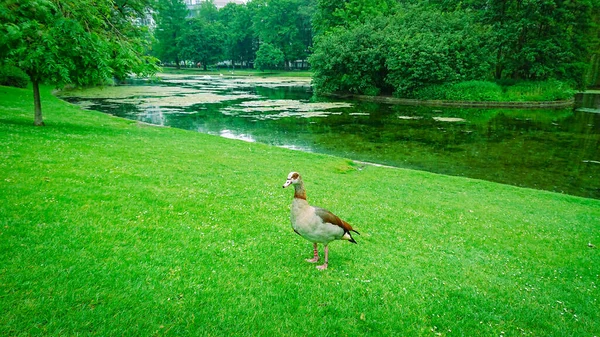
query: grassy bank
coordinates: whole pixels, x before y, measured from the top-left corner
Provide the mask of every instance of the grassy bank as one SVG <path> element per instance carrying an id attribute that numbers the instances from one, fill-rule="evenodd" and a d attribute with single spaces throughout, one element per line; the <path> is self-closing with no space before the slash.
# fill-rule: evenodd
<path id="1" fill-rule="evenodd" d="M 303 70 L 291 71 L 283 71 L 271 70 L 263 71 L 252 69 L 238 68 L 240 69 L 220 68 L 212 68 L 206 71 L 200 68 L 185 68 L 177 69 L 173 67 L 163 67 L 161 72 L 168 74 L 179 74 L 202 75 L 216 75 L 222 74 L 225 76 L 245 76 L 268 77 L 312 77 L 312 72 Z"/>
<path id="2" fill-rule="evenodd" d="M 153 127 L 75 108 L 51 96 L 47 87 L 42 94 L 47 127 L 33 127 L 31 92 L 0 86 L 0 335 L 203 336 L 321 335 L 478 336 L 590 336 L 600 335 L 599 249 L 588 247 L 588 242 L 600 246 L 600 201 L 407 170 L 356 166 L 347 160 L 236 141 L 175 129 Z M 361 232 L 356 245 L 336 241 L 330 245 L 330 269 L 322 273 L 303 260 L 311 255 L 311 244 L 293 233 L 289 223 L 290 190 L 280 188 L 289 170 L 303 173 L 310 201 L 336 212 Z"/>
<path id="3" fill-rule="evenodd" d="M 417 90 L 412 98 L 428 100 L 466 101 L 483 102 L 538 102 L 561 101 L 571 100 L 576 92 L 568 84 L 555 80 L 549 80 L 547 81 L 520 81 L 503 83 L 499 83 L 484 81 L 469 81 L 451 84 L 436 85 Z"/>

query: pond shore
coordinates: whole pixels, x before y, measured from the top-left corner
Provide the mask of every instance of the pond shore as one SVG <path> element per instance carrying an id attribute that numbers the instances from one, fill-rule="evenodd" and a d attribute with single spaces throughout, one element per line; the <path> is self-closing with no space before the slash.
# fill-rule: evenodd
<path id="1" fill-rule="evenodd" d="M 440 100 L 424 100 L 403 98 L 399 98 L 391 96 L 378 96 L 358 95 L 347 93 L 320 93 L 319 96 L 343 99 L 352 99 L 371 102 L 390 104 L 420 106 L 447 107 L 488 108 L 505 108 L 546 109 L 559 109 L 570 108 L 575 105 L 575 99 L 552 101 L 462 101 Z M 220 76 L 243 79 L 254 78 L 259 81 L 268 81 L 287 80 L 298 81 L 308 86 L 311 81 L 311 73 L 306 71 L 292 72 L 264 72 L 243 70 L 235 72 L 224 69 L 220 72 L 215 70 L 211 71 L 202 71 L 195 69 L 184 69 L 178 70 L 166 68 L 164 72 L 157 74 L 171 76 L 178 75 L 183 77 L 188 76 Z"/>
<path id="2" fill-rule="evenodd" d="M 510 102 L 494 101 L 458 101 L 436 100 L 423 100 L 402 98 L 398 98 L 390 96 L 375 96 L 344 94 L 337 94 L 330 93 L 326 94 L 319 94 L 323 96 L 344 99 L 354 99 L 364 101 L 391 104 L 405 105 L 424 106 L 452 107 L 487 108 L 529 108 L 560 109 L 569 108 L 574 106 L 575 100 L 571 99 L 562 101 L 514 101 Z"/>

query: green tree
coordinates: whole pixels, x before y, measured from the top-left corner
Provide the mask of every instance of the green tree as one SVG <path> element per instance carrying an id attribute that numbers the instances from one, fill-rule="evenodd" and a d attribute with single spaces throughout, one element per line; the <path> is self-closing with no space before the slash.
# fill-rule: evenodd
<path id="1" fill-rule="evenodd" d="M 259 70 L 263 71 L 266 69 L 275 69 L 279 67 L 284 61 L 284 56 L 283 52 L 273 45 L 268 43 L 263 43 L 261 45 L 256 53 L 255 66 Z"/>
<path id="2" fill-rule="evenodd" d="M 155 15 L 156 26 L 154 36 L 156 40 L 156 44 L 154 50 L 156 56 L 164 62 L 170 61 L 176 64 L 177 69 L 180 69 L 179 48 L 177 44 L 183 32 L 186 20 L 189 12 L 185 4 L 182 0 L 158 0 L 157 3 Z"/>
<path id="3" fill-rule="evenodd" d="M 145 0 L 110 1 L 81 0 L 76 2 L 53 0 L 5 0 L 0 3 L 0 55 L 7 63 L 16 65 L 28 74 L 33 86 L 35 118 L 35 125 L 44 125 L 38 84 L 46 82 L 58 85 L 71 84 L 80 86 L 103 83 L 113 78 L 125 78 L 131 72 L 142 75 L 153 73 L 157 70 L 156 60 L 145 55 L 149 37 L 145 29 L 135 24 L 135 20 L 145 15 L 148 4 Z"/>
<path id="4" fill-rule="evenodd" d="M 433 7 L 404 6 L 396 14 L 388 16 L 379 16 L 365 23 L 355 24 L 352 28 L 336 27 L 316 38 L 315 50 L 310 60 L 314 74 L 313 83 L 317 92 L 333 92 L 337 91 L 373 95 L 393 93 L 405 97 L 411 97 L 415 90 L 436 84 L 453 83 L 468 80 L 485 78 L 490 76 L 489 50 L 484 45 L 488 31 L 484 26 L 474 23 L 472 18 L 462 12 L 445 13 Z"/>
<path id="5" fill-rule="evenodd" d="M 419 6 L 406 6 L 396 15 L 391 18 L 390 23 L 385 29 L 385 50 L 386 67 L 389 73 L 385 81 L 392 87 L 395 94 L 404 97 L 412 97 L 415 90 L 436 84 L 453 83 L 472 80 L 486 80 L 492 78 L 492 50 L 488 43 L 490 31 L 487 27 L 476 23 L 473 17 L 462 11 L 444 12 L 434 7 L 423 8 Z"/>
<path id="6" fill-rule="evenodd" d="M 581 84 L 588 67 L 592 52 L 598 50 L 598 28 L 597 23 L 600 7 L 599 1 L 581 0 L 533 0 L 529 1 L 511 0 L 471 0 L 465 4 L 475 10 L 481 23 L 489 25 L 494 33 L 489 44 L 494 48 L 495 62 L 495 78 L 500 79 L 504 78 L 534 80 L 543 80 L 551 78 L 570 80 Z"/>
<path id="7" fill-rule="evenodd" d="M 313 25 L 317 35 L 323 34 L 328 31 L 336 27 L 344 27 L 348 28 L 354 25 L 365 23 L 379 16 L 386 16 L 394 9 L 398 2 L 397 0 L 316 0 L 316 10 L 313 20 Z"/>
<path id="8" fill-rule="evenodd" d="M 225 28 L 225 57 L 231 61 L 233 66 L 235 67 L 236 62 L 247 63 L 254 59 L 255 55 L 253 47 L 254 41 L 254 33 L 252 29 L 252 18 L 246 5 L 240 5 L 233 3 L 229 3 L 219 11 L 219 20 Z"/>
<path id="9" fill-rule="evenodd" d="M 312 13 L 311 7 L 313 7 L 312 1 L 306 0 L 253 0 L 248 5 L 253 15 L 253 28 L 261 44 L 266 43 L 274 46 L 282 52 L 284 56 L 284 63 L 287 68 L 289 61 L 306 58 L 308 54 L 309 48 L 312 42 L 310 21 Z"/>
<path id="10" fill-rule="evenodd" d="M 213 0 L 204 0 L 196 8 L 194 16 L 199 17 L 203 19 L 207 22 L 214 22 L 218 20 L 219 16 L 219 11 L 216 6 Z"/>
<path id="11" fill-rule="evenodd" d="M 348 92 L 357 94 L 378 95 L 381 91 L 389 93 L 392 89 L 384 82 L 388 72 L 385 66 L 386 58 L 384 47 L 384 41 L 386 37 L 384 31 L 387 25 L 387 20 L 382 18 L 363 25 L 356 25 L 352 30 L 338 27 L 316 38 L 316 46 L 314 52 L 309 59 L 313 70 L 313 84 L 317 92 Z"/>
<path id="12" fill-rule="evenodd" d="M 183 34 L 178 44 L 180 48 L 180 52 L 183 58 L 203 65 L 204 70 L 207 70 L 207 66 L 221 60 L 223 56 L 223 48 L 225 39 L 224 34 L 224 28 L 222 24 L 218 22 L 209 22 L 199 17 L 188 20 L 186 29 Z"/>

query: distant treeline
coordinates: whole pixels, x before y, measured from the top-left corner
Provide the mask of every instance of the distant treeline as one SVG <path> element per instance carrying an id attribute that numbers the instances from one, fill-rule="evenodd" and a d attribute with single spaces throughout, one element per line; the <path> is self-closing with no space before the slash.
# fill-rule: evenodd
<path id="1" fill-rule="evenodd" d="M 287 68 L 296 65 L 296 60 L 307 60 L 312 42 L 312 18 L 316 6 L 314 0 L 253 0 L 244 5 L 230 3 L 219 10 L 212 1 L 203 1 L 190 12 L 182 0 L 157 0 L 155 19 L 157 25 L 154 31 L 156 42 L 152 52 L 164 63 L 179 64 L 183 61 L 190 61 L 194 64 L 204 67 L 224 61 L 228 64 L 263 69 Z"/>
<path id="2" fill-rule="evenodd" d="M 539 82 L 556 81 L 578 89 L 598 83 L 600 4 L 594 0 L 433 0 L 429 1 L 367 0 L 252 0 L 244 5 L 229 4 L 218 11 L 212 1 L 202 2 L 193 14 L 188 11 L 182 0 L 157 0 L 154 54 L 163 61 L 178 64 L 185 60 L 204 67 L 227 60 L 228 64 L 250 66 L 260 69 L 289 68 L 298 60 L 308 60 L 314 73 L 314 85 L 318 92 L 341 92 L 370 95 L 391 94 L 404 97 L 417 97 L 424 92 L 431 93 L 444 86 L 473 81 L 491 82 L 504 87 L 518 82 L 529 81 Z"/>

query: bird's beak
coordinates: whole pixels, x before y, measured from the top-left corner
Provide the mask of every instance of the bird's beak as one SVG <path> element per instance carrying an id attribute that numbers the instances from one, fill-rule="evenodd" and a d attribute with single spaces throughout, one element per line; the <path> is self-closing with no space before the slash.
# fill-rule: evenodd
<path id="1" fill-rule="evenodd" d="M 293 182 L 290 180 L 288 180 L 283 184 L 283 188 L 285 188 L 291 184 Z"/>

